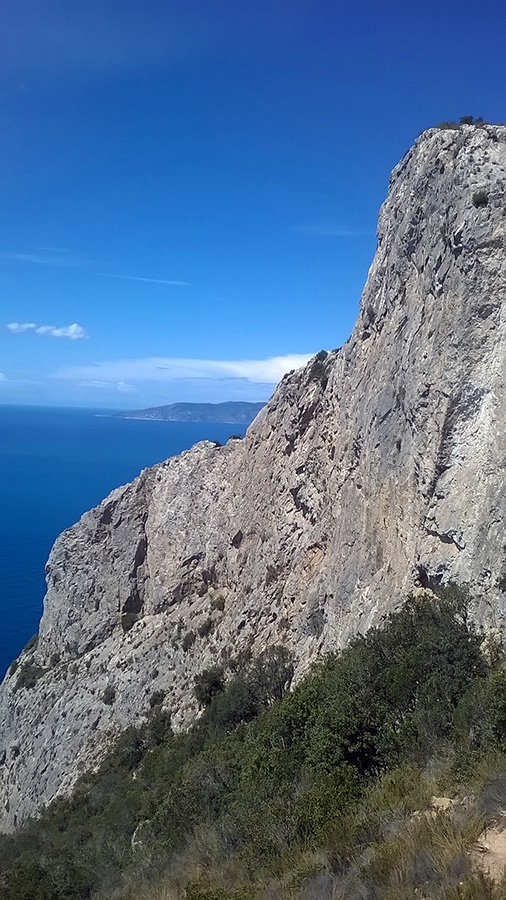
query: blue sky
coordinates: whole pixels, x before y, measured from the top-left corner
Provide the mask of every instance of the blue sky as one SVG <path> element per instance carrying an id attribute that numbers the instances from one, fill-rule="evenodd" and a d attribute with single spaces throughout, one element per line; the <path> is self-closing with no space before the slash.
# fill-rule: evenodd
<path id="1" fill-rule="evenodd" d="M 143 0 L 19 0 L 4 5 L 0 49 L 1 206 L 0 233 L 0 402 L 129 408 L 187 400 L 266 399 L 282 374 L 322 348 L 339 347 L 349 336 L 374 250 L 377 213 L 387 191 L 389 172 L 422 129 L 467 114 L 505 121 L 505 5 L 500 3 L 333 0 Z"/>

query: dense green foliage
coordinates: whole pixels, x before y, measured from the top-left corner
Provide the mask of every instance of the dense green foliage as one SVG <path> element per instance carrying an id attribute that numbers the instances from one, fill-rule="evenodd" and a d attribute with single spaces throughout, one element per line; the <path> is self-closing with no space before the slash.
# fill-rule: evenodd
<path id="1" fill-rule="evenodd" d="M 442 596 L 409 599 L 402 609 L 340 653 L 328 655 L 289 693 L 293 670 L 289 653 L 281 648 L 271 648 L 225 683 L 220 669 L 205 670 L 195 681 L 195 690 L 204 711 L 189 733 L 175 735 L 158 695 L 144 727 L 125 731 L 97 774 L 83 776 L 70 799 L 53 803 L 42 817 L 0 841 L 0 895 L 7 900 L 78 900 L 95 897 L 138 897 L 161 879 L 175 891 L 185 888 L 187 900 L 246 900 L 258 897 L 348 897 L 377 898 L 417 896 L 459 898 L 497 898 L 491 881 L 473 877 L 463 849 L 477 839 L 475 820 L 458 825 L 430 819 L 413 819 L 411 812 L 427 807 L 433 770 L 447 789 L 465 783 L 491 755 L 498 766 L 506 749 L 506 673 L 497 650 L 484 656 L 481 636 L 468 624 L 465 598 L 456 590 Z M 399 888 L 400 868 L 409 890 Z"/>

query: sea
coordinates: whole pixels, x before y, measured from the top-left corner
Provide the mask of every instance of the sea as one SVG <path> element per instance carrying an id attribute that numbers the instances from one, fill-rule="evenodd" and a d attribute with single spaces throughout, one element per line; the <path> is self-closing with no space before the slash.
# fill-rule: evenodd
<path id="1" fill-rule="evenodd" d="M 117 418 L 108 410 L 0 406 L 0 679 L 38 627 L 45 591 L 44 567 L 52 544 L 61 531 L 75 523 L 85 511 L 95 506 L 113 489 L 134 479 L 141 470 L 187 449 L 200 440 L 209 439 L 225 443 L 232 434 L 244 436 L 245 427 L 234 424 L 214 423 L 187 423 Z"/>

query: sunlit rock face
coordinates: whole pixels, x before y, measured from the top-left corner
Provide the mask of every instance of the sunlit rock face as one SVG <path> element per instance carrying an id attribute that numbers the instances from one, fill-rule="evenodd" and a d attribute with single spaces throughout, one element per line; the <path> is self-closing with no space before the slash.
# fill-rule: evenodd
<path id="1" fill-rule="evenodd" d="M 504 631 L 506 606 L 506 477 L 506 128 L 463 126 L 458 130 L 426 131 L 396 168 L 379 218 L 378 244 L 353 334 L 342 349 L 318 356 L 304 368 L 285 377 L 242 441 L 232 440 L 223 448 L 206 442 L 145 472 L 132 484 L 118 489 L 57 540 L 47 566 L 48 589 L 37 648 L 21 655 L 16 671 L 5 679 L 0 704 L 0 826 L 7 830 L 59 793 L 67 792 L 81 771 L 95 765 L 118 729 L 145 716 L 153 692 L 163 690 L 176 727 L 185 727 L 195 714 L 192 676 L 213 664 L 227 664 L 242 651 L 258 652 L 268 644 L 281 643 L 295 650 L 299 675 L 316 656 L 377 623 L 413 589 L 452 580 L 470 585 L 475 599 L 474 616 L 488 627 Z"/>

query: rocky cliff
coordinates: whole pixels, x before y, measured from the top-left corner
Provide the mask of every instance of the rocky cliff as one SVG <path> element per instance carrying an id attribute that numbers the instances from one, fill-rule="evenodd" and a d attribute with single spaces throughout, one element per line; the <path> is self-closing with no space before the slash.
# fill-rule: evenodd
<path id="1" fill-rule="evenodd" d="M 457 130 L 431 130 L 423 134 L 392 173 L 389 194 L 379 216 L 378 245 L 353 334 L 341 350 L 319 354 L 308 366 L 285 377 L 242 441 L 234 440 L 220 448 L 206 442 L 145 472 L 132 484 L 118 489 L 57 540 L 47 566 L 48 589 L 37 647 L 25 652 L 2 686 L 0 713 L 0 795 L 3 829 L 7 829 L 73 783 L 79 772 L 95 764 L 116 730 L 146 714 L 155 691 L 163 691 L 176 726 L 184 726 L 195 713 L 191 689 L 193 675 L 218 661 L 225 666 L 241 651 L 256 653 L 267 644 L 282 643 L 295 649 L 299 673 L 318 654 L 378 622 L 413 588 L 451 579 L 471 585 L 476 599 L 474 615 L 490 627 L 504 630 L 506 609 L 506 436 L 506 127 L 464 126 Z"/>

